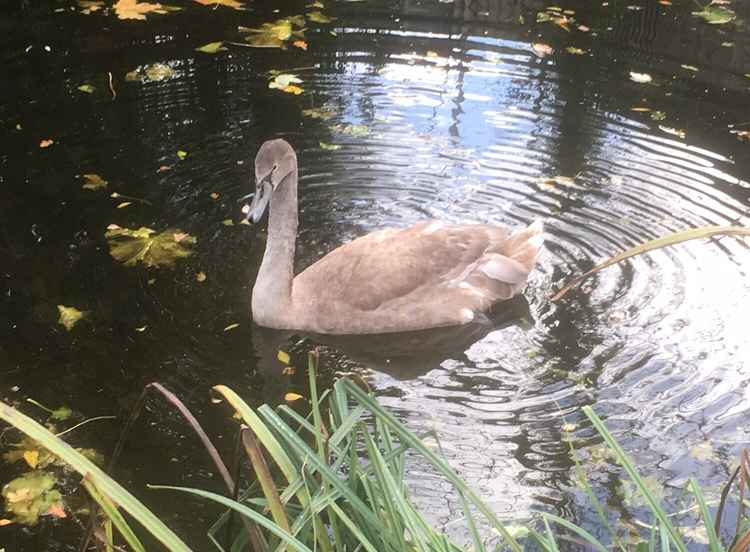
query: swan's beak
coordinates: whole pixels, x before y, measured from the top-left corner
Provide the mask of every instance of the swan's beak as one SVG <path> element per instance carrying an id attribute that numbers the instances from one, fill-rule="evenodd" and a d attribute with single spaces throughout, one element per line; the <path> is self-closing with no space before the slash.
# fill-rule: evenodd
<path id="1" fill-rule="evenodd" d="M 273 188 L 269 178 L 265 178 L 257 184 L 255 193 L 247 211 L 247 215 L 245 220 L 250 220 L 256 225 L 262 218 L 269 203 Z"/>

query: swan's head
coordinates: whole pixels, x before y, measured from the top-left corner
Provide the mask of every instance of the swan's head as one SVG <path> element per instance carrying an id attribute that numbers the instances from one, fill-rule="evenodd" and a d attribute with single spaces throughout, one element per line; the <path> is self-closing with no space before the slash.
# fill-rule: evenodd
<path id="1" fill-rule="evenodd" d="M 256 155 L 255 164 L 256 190 L 246 218 L 256 223 L 261 219 L 270 201 L 272 194 L 297 167 L 297 160 L 296 155 L 290 144 L 281 138 L 264 142 Z"/>

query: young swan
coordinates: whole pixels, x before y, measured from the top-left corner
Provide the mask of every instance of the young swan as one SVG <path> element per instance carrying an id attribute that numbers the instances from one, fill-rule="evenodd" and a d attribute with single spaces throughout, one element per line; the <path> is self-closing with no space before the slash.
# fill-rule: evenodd
<path id="1" fill-rule="evenodd" d="M 541 222 L 513 232 L 501 226 L 478 224 L 448 224 L 437 221 L 424 221 L 404 229 L 384 229 L 361 237 L 334 250 L 295 277 L 293 272 L 296 236 L 298 225 L 297 194 L 298 177 L 296 153 L 286 141 L 278 139 L 265 142 L 258 152 L 255 162 L 256 189 L 247 217 L 257 224 L 269 207 L 268 236 L 264 256 L 252 294 L 252 310 L 255 323 L 266 327 L 335 335 L 401 332 L 486 321 L 484 313 L 521 292 L 535 263 L 543 242 Z"/>

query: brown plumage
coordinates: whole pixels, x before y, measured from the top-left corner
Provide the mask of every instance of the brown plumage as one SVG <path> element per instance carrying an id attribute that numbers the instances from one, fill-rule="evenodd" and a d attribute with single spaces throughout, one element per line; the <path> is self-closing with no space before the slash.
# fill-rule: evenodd
<path id="1" fill-rule="evenodd" d="M 294 151 L 284 140 L 273 140 L 263 144 L 256 158 L 256 193 L 248 216 L 257 222 L 270 202 L 268 242 L 252 297 L 253 317 L 258 324 L 272 328 L 301 330 L 322 334 L 364 334 L 398 332 L 479 322 L 487 311 L 498 303 L 511 298 L 522 290 L 537 258 L 542 242 L 542 226 L 538 222 L 512 234 L 504 227 L 488 225 L 456 225 L 427 220 L 405 229 L 386 229 L 366 235 L 336 249 L 295 277 L 292 272 L 297 225 L 297 166 Z"/>

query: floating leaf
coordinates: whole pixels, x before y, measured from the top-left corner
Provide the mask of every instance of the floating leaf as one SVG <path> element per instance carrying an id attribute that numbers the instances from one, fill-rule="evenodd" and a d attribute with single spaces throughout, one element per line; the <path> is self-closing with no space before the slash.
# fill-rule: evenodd
<path id="1" fill-rule="evenodd" d="M 140 333 L 144 332 L 148 327 L 149 326 L 145 325 L 141 327 L 136 327 L 135 330 L 136 331 Z"/>
<path id="2" fill-rule="evenodd" d="M 629 75 L 631 80 L 638 83 L 649 83 L 653 81 L 652 77 L 648 74 L 644 73 L 630 72 Z"/>
<path id="3" fill-rule="evenodd" d="M 742 141 L 750 141 L 750 131 L 730 130 L 730 133 L 736 135 L 739 140 Z"/>
<path id="4" fill-rule="evenodd" d="M 550 46 L 546 44 L 542 43 L 533 43 L 532 48 L 533 52 L 539 57 L 545 57 L 554 53 L 554 49 Z"/>
<path id="5" fill-rule="evenodd" d="M 635 483 L 627 479 L 622 481 L 619 493 L 622 497 L 626 505 L 635 508 L 649 505 L 647 499 L 643 496 Z M 646 488 L 658 503 L 664 498 L 664 490 L 662 485 L 655 476 L 647 476 L 642 478 Z"/>
<path id="6" fill-rule="evenodd" d="M 90 94 L 91 94 L 95 91 L 95 87 L 93 85 L 86 83 L 84 83 L 77 87 L 78 90 L 85 93 Z"/>
<path id="7" fill-rule="evenodd" d="M 176 154 L 180 160 L 184 160 L 188 155 L 187 151 L 179 150 L 176 153 Z"/>
<path id="8" fill-rule="evenodd" d="M 310 4 L 309 3 L 306 7 L 316 8 L 323 9 L 325 8 L 325 5 L 321 2 L 316 0 Z"/>
<path id="9" fill-rule="evenodd" d="M 293 376 L 296 372 L 296 368 L 293 366 L 284 366 L 282 370 L 282 375 Z"/>
<path id="10" fill-rule="evenodd" d="M 304 89 L 298 86 L 294 85 L 290 85 L 285 87 L 282 89 L 284 92 L 290 93 L 295 95 L 299 95 L 303 93 Z"/>
<path id="11" fill-rule="evenodd" d="M 200 283 L 205 282 L 207 278 L 206 274 L 203 272 L 198 272 L 196 275 L 196 281 Z"/>
<path id="12" fill-rule="evenodd" d="M 243 4 L 237 0 L 194 0 L 202 5 L 215 6 L 221 5 L 227 7 L 237 10 L 244 10 L 245 8 Z"/>
<path id="13" fill-rule="evenodd" d="M 691 65 L 683 64 L 682 63 L 681 68 L 691 71 L 696 72 L 700 71 L 699 70 L 699 68 Z"/>
<path id="14" fill-rule="evenodd" d="M 689 452 L 690 456 L 700 461 L 718 461 L 719 459 L 716 454 L 710 442 L 706 441 L 698 444 L 690 448 Z"/>
<path id="15" fill-rule="evenodd" d="M 123 228 L 113 224 L 108 226 L 105 236 L 108 240 L 111 256 L 126 266 L 134 266 L 139 262 L 144 264 L 148 267 L 172 266 L 177 259 L 187 257 L 192 254 L 188 246 L 198 242 L 195 238 L 178 230 L 168 229 L 158 233 L 151 229 L 144 227 L 134 230 Z"/>
<path id="16" fill-rule="evenodd" d="M 575 178 L 559 175 L 551 177 L 541 178 L 538 182 L 539 188 L 552 192 L 559 193 L 558 185 L 569 188 L 574 188 L 578 187 L 575 182 Z"/>
<path id="17" fill-rule="evenodd" d="M 336 18 L 330 18 L 321 12 L 319 11 L 314 11 L 307 14 L 307 17 L 310 21 L 323 24 L 329 23 Z"/>
<path id="18" fill-rule="evenodd" d="M 342 147 L 339 145 L 331 144 L 321 141 L 319 141 L 319 145 L 321 149 L 326 150 L 333 151 L 338 150 Z"/>
<path id="19" fill-rule="evenodd" d="M 85 181 L 82 186 L 82 189 L 94 191 L 102 189 L 106 189 L 109 183 L 97 174 L 90 173 L 92 174 L 83 174 L 82 177 Z"/>
<path id="20" fill-rule="evenodd" d="M 291 392 L 284 394 L 284 400 L 288 402 L 292 402 L 303 398 L 303 396 L 299 394 Z"/>
<path id="21" fill-rule="evenodd" d="M 11 445 L 13 449 L 3 454 L 3 459 L 10 464 L 24 460 L 28 465 L 35 464 L 32 468 L 44 468 L 55 463 L 59 463 L 59 459 L 47 450 L 41 446 L 38 442 L 25 435 L 20 442 Z"/>
<path id="22" fill-rule="evenodd" d="M 269 23 L 265 23 L 257 28 L 239 27 L 239 31 L 249 34 L 245 39 L 251 47 L 281 48 L 285 46 L 285 42 L 294 37 L 303 38 L 304 34 L 302 28 L 304 25 L 304 19 L 294 18 L 285 18 Z M 298 27 L 301 29 L 294 29 Z"/>
<path id="23" fill-rule="evenodd" d="M 234 223 L 232 219 L 226 219 L 222 221 L 222 224 L 229 227 L 234 226 Z"/>
<path id="24" fill-rule="evenodd" d="M 368 127 L 364 125 L 352 125 L 338 124 L 331 127 L 333 131 L 357 137 L 361 137 L 369 135 L 370 131 Z"/>
<path id="25" fill-rule="evenodd" d="M 577 29 L 582 32 L 589 32 L 590 30 L 590 28 L 588 26 L 584 25 L 578 25 Z"/>
<path id="26" fill-rule="evenodd" d="M 666 119 L 666 114 L 662 111 L 658 111 L 658 110 L 650 113 L 650 118 L 655 121 L 662 121 Z"/>
<path id="27" fill-rule="evenodd" d="M 14 522 L 12 520 L 6 519 L 0 519 L 0 527 L 10 525 Z"/>
<path id="28" fill-rule="evenodd" d="M 102 0 L 78 0 L 78 5 L 81 9 L 81 13 L 88 15 L 104 8 L 105 4 Z"/>
<path id="29" fill-rule="evenodd" d="M 23 452 L 23 457 L 27 464 L 33 469 L 37 467 L 39 460 L 39 450 L 28 450 Z"/>
<path id="30" fill-rule="evenodd" d="M 568 433 L 574 432 L 577 428 L 577 425 L 572 423 L 566 423 L 561 427 L 561 431 Z"/>
<path id="31" fill-rule="evenodd" d="M 58 408 L 50 411 L 50 418 L 57 421 L 63 421 L 68 419 L 72 414 L 72 409 L 66 406 L 62 406 Z"/>
<path id="32" fill-rule="evenodd" d="M 710 540 L 707 531 L 704 525 L 700 524 L 690 525 L 691 526 L 677 527 L 680 533 L 687 538 L 692 540 L 697 543 L 703 545 L 710 545 Z"/>
<path id="33" fill-rule="evenodd" d="M 155 82 L 164 80 L 173 76 L 175 72 L 168 65 L 160 63 L 156 63 L 146 67 L 144 71 L 146 77 L 151 81 L 155 81 Z"/>
<path id="34" fill-rule="evenodd" d="M 728 23 L 732 21 L 737 17 L 734 11 L 726 7 L 713 5 L 708 5 L 703 10 L 692 12 L 692 15 L 703 18 L 707 23 L 716 25 Z"/>
<path id="35" fill-rule="evenodd" d="M 566 52 L 576 55 L 583 55 L 586 53 L 585 50 L 576 47 L 570 46 L 566 48 Z"/>
<path id="36" fill-rule="evenodd" d="M 58 323 L 64 326 L 69 331 L 82 319 L 86 317 L 89 313 L 88 311 L 80 311 L 73 307 L 67 307 L 63 305 L 58 305 L 59 316 Z"/>
<path id="37" fill-rule="evenodd" d="M 306 41 L 302 40 L 297 40 L 292 42 L 292 45 L 296 47 L 305 51 L 307 51 L 308 47 L 308 45 Z"/>
<path id="38" fill-rule="evenodd" d="M 118 209 L 122 209 L 127 207 L 131 205 L 133 203 L 131 202 L 121 202 L 123 203 L 119 203 L 116 207 Z"/>
<path id="39" fill-rule="evenodd" d="M 2 494 L 5 500 L 6 511 L 14 516 L 14 521 L 29 525 L 35 525 L 38 521 L 39 516 L 45 514 L 55 505 L 61 506 L 62 495 L 55 489 L 56 479 L 51 473 L 36 470 L 14 479 L 3 487 Z"/>
<path id="40" fill-rule="evenodd" d="M 238 323 L 234 323 L 225 327 L 223 331 L 226 332 L 237 328 L 241 325 Z"/>
<path id="41" fill-rule="evenodd" d="M 46 148 L 54 144 L 54 140 L 50 139 L 44 139 L 40 141 L 39 147 L 42 148 Z"/>
<path id="42" fill-rule="evenodd" d="M 119 0 L 113 7 L 118 18 L 122 19 L 145 20 L 147 14 L 165 14 L 172 11 L 177 11 L 182 8 L 164 5 L 157 3 L 139 2 L 136 0 Z"/>
<path id="43" fill-rule="evenodd" d="M 68 517 L 67 516 L 62 502 L 57 502 L 52 504 L 46 512 L 44 512 L 45 515 L 49 515 L 59 519 Z"/>
<path id="44" fill-rule="evenodd" d="M 306 109 L 302 110 L 303 116 L 313 118 L 315 119 L 328 120 L 336 116 L 337 112 L 334 107 L 328 106 L 321 106 L 323 107 Z"/>
<path id="45" fill-rule="evenodd" d="M 201 52 L 211 54 L 215 54 L 221 51 L 225 51 L 228 49 L 223 46 L 223 42 L 219 41 L 220 42 L 212 42 L 204 45 L 200 47 L 196 48 L 196 50 Z"/>
<path id="46" fill-rule="evenodd" d="M 647 107 L 636 106 L 631 108 L 631 111 L 638 112 L 650 112 L 651 110 L 651 108 Z"/>
<path id="47" fill-rule="evenodd" d="M 282 74 L 284 73 L 278 75 L 268 83 L 268 87 L 274 89 L 278 89 L 288 93 L 291 93 L 297 95 L 301 94 L 305 90 L 295 84 L 302 83 L 302 80 L 295 75 L 291 74 Z"/>
<path id="48" fill-rule="evenodd" d="M 290 356 L 287 352 L 280 350 L 277 353 L 277 358 L 281 363 L 289 365 L 290 361 Z"/>

